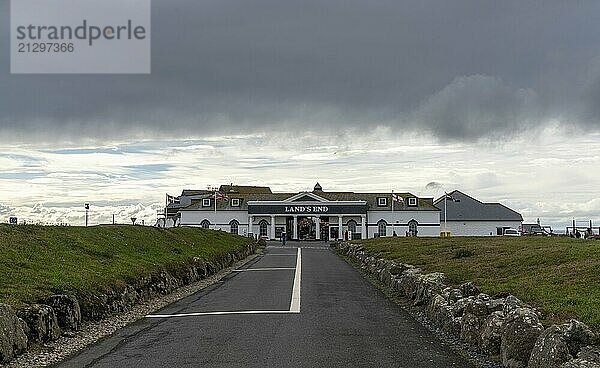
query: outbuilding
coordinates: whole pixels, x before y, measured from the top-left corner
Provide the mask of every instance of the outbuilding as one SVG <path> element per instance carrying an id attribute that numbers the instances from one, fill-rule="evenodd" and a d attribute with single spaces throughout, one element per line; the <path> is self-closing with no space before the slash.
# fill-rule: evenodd
<path id="1" fill-rule="evenodd" d="M 516 229 L 520 229 L 523 219 L 521 214 L 499 203 L 484 203 L 460 191 L 456 190 L 448 194 L 437 199 L 433 204 L 440 209 L 440 222 L 442 231 L 449 230 L 452 236 L 482 236 L 503 235 L 505 230 L 509 228 Z"/>

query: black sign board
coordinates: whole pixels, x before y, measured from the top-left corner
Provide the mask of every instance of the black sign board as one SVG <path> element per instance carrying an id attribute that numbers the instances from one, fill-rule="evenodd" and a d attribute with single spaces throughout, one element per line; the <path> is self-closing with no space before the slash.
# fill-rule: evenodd
<path id="1" fill-rule="evenodd" d="M 10 217 L 9 219 L 9 223 L 12 224 L 17 224 L 18 219 L 16 218 L 18 217 Z"/>
<path id="2" fill-rule="evenodd" d="M 313 205 L 295 205 L 292 203 L 285 204 L 248 204 L 248 213 L 254 215 L 262 215 L 266 214 L 281 215 L 327 215 L 350 214 L 366 214 L 367 206 L 362 204 L 354 205 L 336 205 L 328 203 L 317 203 Z"/>

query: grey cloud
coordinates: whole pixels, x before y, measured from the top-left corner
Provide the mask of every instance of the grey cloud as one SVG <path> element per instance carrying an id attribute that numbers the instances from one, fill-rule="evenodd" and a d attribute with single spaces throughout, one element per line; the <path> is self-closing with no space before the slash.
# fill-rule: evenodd
<path id="1" fill-rule="evenodd" d="M 487 135 L 500 135 L 535 126 L 534 122 L 539 122 L 539 109 L 537 105 L 535 92 L 531 90 L 517 89 L 512 89 L 504 84 L 500 79 L 487 76 L 476 75 L 457 78 L 447 86 L 427 99 L 417 110 L 413 118 L 415 124 L 424 129 L 433 131 L 436 135 L 455 139 L 476 138 Z"/>
<path id="2" fill-rule="evenodd" d="M 431 191 L 432 190 L 437 190 L 443 188 L 443 184 L 442 184 L 438 182 L 430 182 L 425 186 L 425 190 Z"/>
<path id="3" fill-rule="evenodd" d="M 600 9 L 600 2 L 566 3 L 558 0 L 539 3 L 511 0 L 502 2 L 465 0 L 449 2 L 440 0 L 367 2 L 356 0 L 335 1 L 215 0 L 154 0 L 153 5 L 153 75 L 145 76 L 9 75 L 9 53 L 0 53 L 0 132 L 4 141 L 110 139 L 147 136 L 178 137 L 269 131 L 277 128 L 295 132 L 308 129 L 339 130 L 345 128 L 370 129 L 376 126 L 390 126 L 396 131 L 428 131 L 441 138 L 468 140 L 502 135 L 541 125 L 548 119 L 557 118 L 596 130 L 600 127 L 599 94 L 581 80 L 600 77 L 600 70 L 591 62 L 599 57 L 600 29 L 595 16 Z M 9 33 L 8 0 L 0 3 L 0 49 L 8 50 Z"/>

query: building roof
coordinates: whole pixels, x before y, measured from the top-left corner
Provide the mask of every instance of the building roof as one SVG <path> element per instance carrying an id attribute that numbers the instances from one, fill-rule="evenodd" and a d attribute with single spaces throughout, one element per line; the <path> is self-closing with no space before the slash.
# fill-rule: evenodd
<path id="1" fill-rule="evenodd" d="M 236 185 L 230 184 L 232 185 L 220 185 L 219 191 L 227 193 L 255 194 L 272 194 L 270 187 L 260 186 L 244 186 Z"/>
<path id="2" fill-rule="evenodd" d="M 181 194 L 181 196 L 191 196 L 207 194 L 212 193 L 212 191 L 206 190 L 194 190 L 184 189 Z"/>
<path id="3" fill-rule="evenodd" d="M 448 221 L 523 221 L 522 215 L 519 213 L 499 203 L 485 203 L 480 201 L 457 190 L 449 193 L 449 196 L 458 201 L 448 199 L 444 202 L 444 196 L 437 199 L 433 204 L 441 209 L 440 216 L 440 220 L 444 222 L 444 207 L 447 203 L 447 211 Z"/>
<path id="4" fill-rule="evenodd" d="M 228 201 L 220 200 L 217 203 L 217 210 L 237 210 L 246 211 L 248 208 L 248 201 L 283 201 L 303 193 L 310 193 L 329 201 L 365 201 L 369 210 L 373 211 L 375 210 L 390 211 L 392 208 L 392 197 L 391 193 L 367 193 L 345 192 L 330 192 L 324 191 L 320 185 L 316 185 L 312 192 L 280 193 L 273 193 L 269 187 L 237 186 L 224 185 L 219 189 L 226 193 L 229 199 Z M 403 203 L 399 202 L 394 202 L 394 210 L 401 211 L 440 211 L 433 204 L 431 199 L 423 198 L 418 198 L 417 202 L 417 206 L 408 206 L 408 197 L 417 197 L 410 193 L 395 193 L 405 199 Z M 214 209 L 214 204 L 210 207 L 202 207 L 201 197 L 193 200 L 191 205 L 187 206 L 184 210 L 207 210 Z M 387 198 L 387 206 L 378 206 L 378 198 Z M 234 198 L 240 199 L 240 207 L 232 207 L 231 203 Z M 212 192 L 208 192 L 203 198 L 213 198 Z"/>

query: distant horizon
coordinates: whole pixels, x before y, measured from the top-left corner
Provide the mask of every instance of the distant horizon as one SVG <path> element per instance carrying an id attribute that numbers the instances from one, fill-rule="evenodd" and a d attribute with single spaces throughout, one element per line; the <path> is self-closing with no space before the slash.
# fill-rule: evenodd
<path id="1" fill-rule="evenodd" d="M 439 196 L 440 192 L 458 189 L 485 202 L 500 202 L 520 212 L 527 222 L 542 221 L 558 228 L 573 218 L 600 221 L 600 47 L 600 2 L 545 1 L 542 8 L 535 3 L 512 0 L 487 2 L 426 0 L 369 2 L 350 0 L 340 2 L 252 0 L 227 2 L 176 0 L 151 2 L 151 74 L 10 74 L 11 26 L 9 1 L 0 2 L 0 50 L 0 88 L 0 220 L 12 215 L 49 222 L 83 223 L 83 203 L 93 203 L 92 222 L 108 222 L 113 214 L 153 221 L 166 193 L 229 182 L 270 185 L 275 190 L 302 190 L 318 181 L 327 189 L 405 190 L 421 196 Z"/>
<path id="2" fill-rule="evenodd" d="M 316 178 L 299 180 L 288 184 L 280 181 L 275 181 L 271 184 L 262 180 L 258 182 L 216 181 L 212 184 L 202 185 L 189 184 L 173 188 L 169 191 L 153 193 L 152 197 L 162 198 L 153 203 L 128 203 L 123 200 L 121 204 L 108 200 L 95 202 L 85 201 L 91 205 L 89 213 L 90 225 L 112 225 L 112 215 L 115 214 L 116 224 L 130 224 L 132 216 L 138 218 L 137 224 L 141 225 L 142 219 L 147 227 L 153 225 L 164 207 L 165 195 L 180 196 L 183 190 L 206 190 L 210 187 L 217 188 L 221 185 L 250 185 L 268 187 L 275 193 L 292 193 L 304 191 L 308 192 L 312 191 L 315 183 L 319 182 L 326 193 L 336 191 L 402 193 L 409 192 L 423 198 L 431 198 L 435 200 L 442 197 L 444 192 L 450 192 L 458 190 L 485 203 L 501 203 L 522 214 L 524 219 L 523 223 L 536 223 L 539 217 L 541 224 L 551 226 L 556 233 L 564 233 L 567 226 L 571 226 L 573 217 L 564 217 L 559 219 L 551 217 L 528 215 L 509 203 L 517 203 L 507 195 L 501 195 L 497 197 L 481 197 L 474 193 L 458 187 L 446 188 L 443 184 L 436 182 L 428 182 L 425 187 L 414 190 L 397 186 L 393 189 L 382 189 L 381 186 L 364 183 L 357 187 L 347 183 L 328 186 L 328 182 Z M 0 213 L 3 217 L 0 222 L 7 223 L 9 217 L 14 216 L 21 221 L 55 225 L 65 224 L 69 226 L 82 226 L 85 222 L 85 210 L 82 202 L 80 206 L 61 203 L 36 204 L 31 206 L 12 207 L 6 203 L 0 203 Z M 588 224 L 590 219 L 595 224 L 600 224 L 600 217 L 593 216 L 585 217 L 576 217 L 578 227 L 584 222 Z"/>

